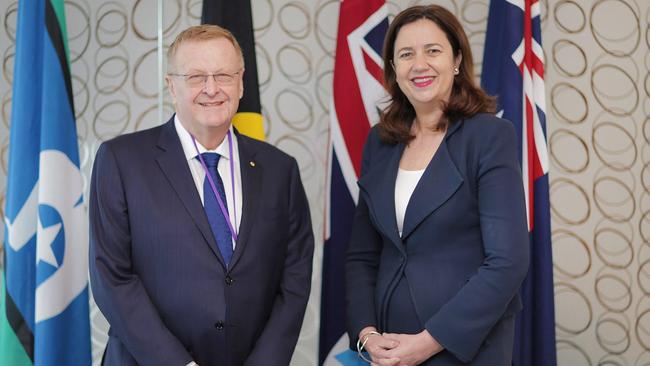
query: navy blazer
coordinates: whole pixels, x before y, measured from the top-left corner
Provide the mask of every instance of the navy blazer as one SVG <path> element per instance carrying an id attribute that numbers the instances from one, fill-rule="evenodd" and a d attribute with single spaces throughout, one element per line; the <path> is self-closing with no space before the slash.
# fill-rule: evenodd
<path id="1" fill-rule="evenodd" d="M 395 210 L 395 180 L 405 144 L 385 144 L 380 141 L 376 127 L 372 129 L 364 148 L 359 198 L 346 263 L 348 329 L 353 349 L 360 329 L 372 325 L 385 332 L 387 305 L 398 281 L 404 278 L 408 281 L 412 301 L 422 328 L 426 330 L 446 349 L 427 361 L 426 365 L 445 365 L 466 362 L 490 366 L 509 364 L 514 333 L 513 315 L 522 308 L 517 292 L 527 272 L 529 261 L 529 247 L 523 187 L 518 159 L 516 134 L 511 123 L 488 114 L 480 115 L 450 124 L 441 145 L 426 168 L 409 201 L 404 220 L 402 238 L 398 233 Z"/>
<path id="2" fill-rule="evenodd" d="M 202 366 L 217 365 L 271 365 L 286 366 L 290 360 L 297 341 L 310 291 L 313 248 L 313 236 L 308 205 L 295 159 L 270 145 L 238 134 L 243 203 L 239 235 L 230 265 L 226 268 L 212 233 L 172 119 L 162 126 L 118 137 L 101 145 L 93 167 L 90 200 L 90 273 L 94 299 L 110 324 L 109 336 L 104 365 L 166 365 L 183 366 L 193 360 Z"/>

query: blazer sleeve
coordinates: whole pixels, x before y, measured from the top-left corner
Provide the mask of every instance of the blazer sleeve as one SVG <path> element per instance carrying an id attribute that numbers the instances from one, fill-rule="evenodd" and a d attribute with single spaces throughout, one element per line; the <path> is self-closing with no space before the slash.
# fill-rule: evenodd
<path id="1" fill-rule="evenodd" d="M 89 271 L 94 299 L 111 326 L 111 330 L 120 340 L 140 365 L 186 365 L 193 359 L 180 342 L 166 327 L 156 310 L 132 265 L 130 252 L 132 244 L 126 198 L 120 172 L 116 158 L 109 144 L 104 143 L 99 148 L 93 168 L 90 192 L 90 246 Z"/>
<path id="2" fill-rule="evenodd" d="M 363 193 L 360 193 L 358 202 L 354 216 L 351 234 L 345 262 L 346 294 L 346 306 L 347 326 L 351 349 L 356 351 L 356 344 L 359 332 L 367 326 L 377 326 L 375 299 L 375 289 L 382 246 L 381 236 L 375 229 L 370 219 L 368 207 Z M 374 129 L 369 136 L 364 147 L 361 172 L 362 176 L 367 172 L 371 164 L 372 150 L 376 148 L 377 137 Z"/>
<path id="3" fill-rule="evenodd" d="M 310 293 L 314 243 L 309 207 L 305 192 L 301 181 L 297 163 L 293 158 L 290 173 L 290 183 L 288 195 L 290 222 L 289 220 L 287 250 L 279 292 L 276 296 L 270 316 L 251 353 L 243 364 L 247 366 L 262 365 L 271 365 L 283 366 L 289 364 L 297 342 Z"/>
<path id="4" fill-rule="evenodd" d="M 529 262 L 529 241 L 523 188 L 518 160 L 516 135 L 512 124 L 504 120 L 488 121 L 481 127 L 480 148 L 477 159 L 477 193 L 481 232 L 485 258 L 475 275 L 469 278 L 460 291 L 426 322 L 425 326 L 429 333 L 450 352 L 462 361 L 469 362 L 475 357 L 482 343 L 492 328 L 503 315 L 508 305 L 516 294 L 527 273 Z"/>

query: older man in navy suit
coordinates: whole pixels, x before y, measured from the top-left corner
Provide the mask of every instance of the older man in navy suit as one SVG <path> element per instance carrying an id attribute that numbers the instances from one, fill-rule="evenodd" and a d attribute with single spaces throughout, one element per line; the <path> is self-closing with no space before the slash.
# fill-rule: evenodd
<path id="1" fill-rule="evenodd" d="M 167 123 L 155 128 L 118 137 L 102 144 L 97 154 L 92 176 L 90 205 L 91 229 L 90 274 L 95 300 L 110 324 L 109 339 L 104 358 L 104 365 L 288 365 L 295 347 L 309 296 L 313 248 L 313 237 L 308 206 L 295 159 L 269 145 L 238 134 L 230 124 L 243 94 L 243 55 L 235 39 L 228 31 L 216 26 L 205 25 L 190 28 L 180 33 L 169 49 L 167 83 L 177 112 Z"/>

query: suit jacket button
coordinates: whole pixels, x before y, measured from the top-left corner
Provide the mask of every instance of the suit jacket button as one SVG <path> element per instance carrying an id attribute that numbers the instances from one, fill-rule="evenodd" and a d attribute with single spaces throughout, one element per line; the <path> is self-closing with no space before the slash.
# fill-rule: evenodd
<path id="1" fill-rule="evenodd" d="M 233 277 L 227 276 L 226 275 L 225 282 L 228 285 L 232 285 L 234 281 Z"/>
<path id="2" fill-rule="evenodd" d="M 217 330 L 222 330 L 224 327 L 224 323 L 221 321 L 219 321 L 214 324 L 214 325 Z"/>

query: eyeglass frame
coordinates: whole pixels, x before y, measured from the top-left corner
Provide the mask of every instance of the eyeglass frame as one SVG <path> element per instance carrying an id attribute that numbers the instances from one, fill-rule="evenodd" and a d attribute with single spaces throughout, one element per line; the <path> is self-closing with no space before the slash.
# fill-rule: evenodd
<path id="1" fill-rule="evenodd" d="M 224 72 L 213 74 L 209 74 L 195 73 L 187 74 L 171 73 L 167 73 L 168 76 L 182 77 L 184 81 L 188 86 L 195 87 L 205 87 L 208 81 L 208 77 L 211 76 L 216 85 L 223 86 L 233 85 L 236 80 L 236 76 L 241 74 L 244 70 L 243 68 L 233 73 Z M 202 77 L 202 81 L 197 83 L 190 82 L 189 79 L 192 77 Z M 220 76 L 226 76 L 232 78 L 226 82 L 220 81 L 219 82 L 218 77 Z"/>

